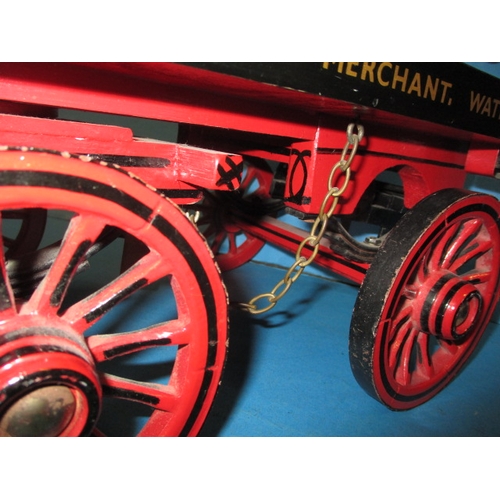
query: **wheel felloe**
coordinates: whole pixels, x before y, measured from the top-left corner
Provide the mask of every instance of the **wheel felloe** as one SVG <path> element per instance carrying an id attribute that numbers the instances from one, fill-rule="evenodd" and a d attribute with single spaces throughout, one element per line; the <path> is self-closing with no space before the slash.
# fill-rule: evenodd
<path id="1" fill-rule="evenodd" d="M 451 381 L 470 356 L 482 336 L 498 300 L 500 267 L 499 203 L 492 196 L 451 189 L 435 193 L 407 212 L 390 232 L 375 258 L 360 289 L 352 317 L 350 337 L 350 356 L 353 373 L 366 392 L 390 408 L 396 410 L 407 410 L 428 401 Z"/>

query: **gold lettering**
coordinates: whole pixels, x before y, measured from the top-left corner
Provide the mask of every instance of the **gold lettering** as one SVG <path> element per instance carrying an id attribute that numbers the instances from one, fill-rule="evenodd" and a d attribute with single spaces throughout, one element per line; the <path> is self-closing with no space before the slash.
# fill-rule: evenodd
<path id="1" fill-rule="evenodd" d="M 470 111 L 483 115 L 486 115 L 491 118 L 497 118 L 500 110 L 500 99 L 489 97 L 485 95 L 471 91 L 470 96 Z"/>
<path id="2" fill-rule="evenodd" d="M 375 78 L 374 71 L 376 64 L 377 63 L 373 62 L 369 63 L 365 62 L 362 67 L 361 74 L 361 78 L 362 80 L 366 80 L 367 73 L 369 76 L 369 81 L 374 84 Z"/>
<path id="3" fill-rule="evenodd" d="M 443 103 L 445 102 L 446 94 L 448 89 L 452 87 L 452 84 L 444 81 L 441 81 L 441 85 L 443 86 L 443 91 L 442 96 L 440 102 Z M 451 97 L 448 101 L 448 105 L 451 105 Z"/>
<path id="4" fill-rule="evenodd" d="M 354 66 L 358 66 L 360 64 L 357 62 L 349 62 L 348 64 L 347 62 L 347 67 L 345 73 L 347 75 L 352 77 L 356 77 L 358 76 L 356 72 L 354 71 L 352 67 Z"/>
<path id="5" fill-rule="evenodd" d="M 407 80 L 409 72 L 408 68 L 405 69 L 402 77 L 399 73 L 399 69 L 400 69 L 399 65 L 396 65 L 392 83 L 392 89 L 396 89 L 397 82 L 401 83 L 401 91 L 404 92 L 405 90 Z"/>
<path id="6" fill-rule="evenodd" d="M 439 83 L 439 79 L 437 78 L 433 83 L 432 77 L 428 74 L 426 81 L 426 83 L 424 91 L 424 98 L 427 98 L 429 94 L 432 101 L 435 101 L 437 94 Z"/>
<path id="7" fill-rule="evenodd" d="M 473 91 L 471 91 L 470 111 L 475 111 L 473 112 L 479 113 L 479 111 L 482 106 L 485 99 L 485 96 L 481 96 L 481 94 L 477 94 Z"/>
<path id="8" fill-rule="evenodd" d="M 493 115 L 491 116 L 496 117 L 497 115 L 498 105 L 500 104 L 500 100 L 496 99 L 493 99 L 494 105 L 495 105 L 494 108 Z"/>
<path id="9" fill-rule="evenodd" d="M 382 72 L 385 68 L 389 68 L 392 69 L 392 64 L 388 62 L 383 62 L 385 63 L 381 63 L 378 69 L 377 73 L 377 77 L 378 83 L 382 86 L 387 87 L 391 83 L 387 80 L 383 80 L 382 77 Z"/>
<path id="10" fill-rule="evenodd" d="M 488 97 L 485 102 L 484 106 L 481 112 L 482 116 L 484 114 L 487 114 L 490 118 L 491 114 L 491 99 L 492 98 Z"/>
<path id="11" fill-rule="evenodd" d="M 410 95 L 414 94 L 420 98 L 427 99 L 451 106 L 452 102 L 452 92 L 453 84 L 432 76 L 423 74 L 419 72 L 414 72 L 409 69 L 394 63 L 386 62 L 379 63 L 375 62 L 323 62 L 322 66 L 324 70 L 335 69 L 339 73 L 385 87 L 390 87 Z M 471 91 L 470 98 L 470 111 L 477 113 L 500 118 L 500 99 L 495 99 Z"/>
<path id="12" fill-rule="evenodd" d="M 416 73 L 412 81 L 408 90 L 408 94 L 410 94 L 415 91 L 420 98 L 422 96 L 421 85 L 421 77 L 420 73 Z"/>

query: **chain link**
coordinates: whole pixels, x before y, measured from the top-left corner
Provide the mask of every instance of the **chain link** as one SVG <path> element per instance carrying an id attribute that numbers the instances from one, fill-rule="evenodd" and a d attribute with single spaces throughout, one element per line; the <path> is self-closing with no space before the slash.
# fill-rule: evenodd
<path id="1" fill-rule="evenodd" d="M 363 126 L 350 123 L 346 129 L 347 140 L 342 152 L 340 160 L 333 166 L 328 179 L 328 191 L 322 203 L 318 215 L 313 224 L 309 235 L 299 245 L 295 257 L 295 261 L 290 267 L 282 280 L 278 282 L 271 292 L 261 294 L 254 297 L 247 303 L 240 303 L 239 307 L 253 314 L 261 314 L 271 310 L 288 291 L 293 283 L 297 280 L 307 266 L 313 262 L 318 254 L 320 242 L 327 228 L 328 221 L 335 211 L 339 201 L 339 197 L 343 195 L 349 184 L 351 171 L 350 166 L 357 152 L 358 146 L 364 135 Z M 340 170 L 340 174 L 337 180 L 343 181 L 340 187 L 333 185 L 333 181 Z M 256 303 L 263 300 L 267 300 L 267 304 L 259 308 Z M 309 257 L 305 257 L 306 246 L 311 253 Z M 357 130 L 354 132 L 355 126 Z"/>

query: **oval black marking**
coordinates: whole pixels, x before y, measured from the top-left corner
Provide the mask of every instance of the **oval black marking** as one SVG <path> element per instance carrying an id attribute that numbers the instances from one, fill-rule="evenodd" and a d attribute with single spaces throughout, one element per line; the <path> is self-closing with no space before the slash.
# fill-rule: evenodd
<path id="1" fill-rule="evenodd" d="M 289 192 L 290 196 L 285 201 L 290 201 L 298 204 L 302 204 L 304 194 L 307 183 L 308 176 L 307 163 L 305 159 L 307 157 L 311 157 L 311 150 L 302 151 L 292 149 L 290 154 L 296 157 L 291 169 L 289 181 Z M 294 180 L 297 176 L 297 170 L 299 167 L 302 180 L 301 184 L 297 190 L 293 192 L 293 186 Z"/>

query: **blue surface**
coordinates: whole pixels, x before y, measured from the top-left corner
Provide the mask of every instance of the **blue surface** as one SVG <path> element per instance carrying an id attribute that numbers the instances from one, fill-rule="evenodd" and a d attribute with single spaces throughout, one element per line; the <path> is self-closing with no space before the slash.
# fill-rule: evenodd
<path id="1" fill-rule="evenodd" d="M 370 397 L 361 389 L 352 375 L 349 363 L 348 340 L 350 319 L 358 288 L 341 282 L 303 274 L 279 304 L 271 311 L 260 317 L 236 310 L 231 313 L 231 336 L 229 357 L 222 386 L 201 434 L 207 436 L 500 436 L 500 394 L 499 390 L 500 366 L 497 360 L 500 349 L 500 330 L 497 313 L 470 361 L 452 383 L 433 399 L 422 406 L 406 412 L 392 412 Z M 253 262 L 224 275 L 232 300 L 247 300 L 257 293 L 270 290 L 284 275 L 284 270 Z"/>
<path id="2" fill-rule="evenodd" d="M 496 62 L 469 62 L 465 63 L 476 68 L 482 71 L 498 78 L 500 78 L 500 63 Z"/>

